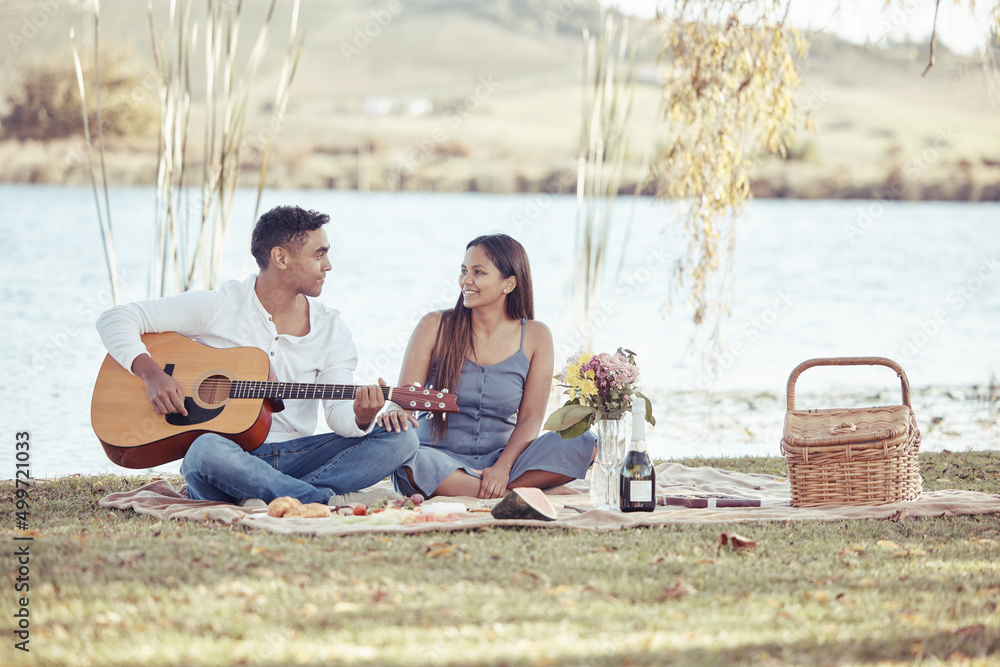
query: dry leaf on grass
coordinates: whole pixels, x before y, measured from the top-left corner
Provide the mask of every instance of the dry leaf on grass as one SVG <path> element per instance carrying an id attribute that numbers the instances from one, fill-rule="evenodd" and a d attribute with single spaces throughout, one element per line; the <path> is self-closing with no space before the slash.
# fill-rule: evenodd
<path id="1" fill-rule="evenodd" d="M 816 590 L 808 593 L 807 594 L 809 597 L 818 602 L 822 603 L 827 601 L 829 597 L 828 591 L 822 590 Z"/>
<path id="2" fill-rule="evenodd" d="M 543 573 L 526 570 L 521 570 L 517 576 L 523 575 L 531 578 L 537 586 L 547 589 L 551 587 L 551 581 L 549 577 Z"/>
<path id="3" fill-rule="evenodd" d="M 456 544 L 446 543 L 442 543 L 433 543 L 426 552 L 427 557 L 432 558 L 444 557 L 452 555 L 460 546 Z"/>
<path id="4" fill-rule="evenodd" d="M 902 557 L 905 556 L 923 556 L 927 553 L 922 549 L 918 547 L 914 547 L 912 548 L 903 548 L 896 550 L 892 552 L 893 555 Z"/>
<path id="5" fill-rule="evenodd" d="M 680 581 L 666 587 L 659 597 L 660 602 L 696 594 L 697 590 L 692 586 L 682 581 Z"/>
<path id="6" fill-rule="evenodd" d="M 735 533 L 723 532 L 715 542 L 714 545 L 717 551 L 728 545 L 736 551 L 756 548 L 756 543 L 748 538 Z"/>

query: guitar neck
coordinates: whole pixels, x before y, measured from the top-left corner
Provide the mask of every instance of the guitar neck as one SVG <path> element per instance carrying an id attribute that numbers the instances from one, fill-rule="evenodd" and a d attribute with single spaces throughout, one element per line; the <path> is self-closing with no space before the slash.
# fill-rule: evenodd
<path id="1" fill-rule="evenodd" d="M 268 381 L 233 381 L 229 394 L 230 398 L 279 399 L 315 399 L 338 400 L 353 400 L 356 396 L 359 385 L 318 384 Z M 380 387 L 382 393 L 386 400 L 390 400 L 394 387 Z"/>
<path id="2" fill-rule="evenodd" d="M 217 389 L 224 396 L 227 390 L 229 398 L 261 399 L 306 399 L 353 400 L 361 386 L 267 381 L 252 381 L 228 380 L 226 385 L 216 384 Z M 436 412 L 458 412 L 457 398 L 445 389 L 430 389 L 417 386 L 401 387 L 388 387 L 379 387 L 385 399 L 393 401 L 405 409 Z"/>

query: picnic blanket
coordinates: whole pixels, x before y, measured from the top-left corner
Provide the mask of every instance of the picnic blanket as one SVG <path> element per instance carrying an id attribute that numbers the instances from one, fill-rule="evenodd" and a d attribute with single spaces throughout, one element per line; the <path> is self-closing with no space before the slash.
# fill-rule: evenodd
<path id="1" fill-rule="evenodd" d="M 544 528 L 614 530 L 663 524 L 738 523 L 765 521 L 828 521 L 852 519 L 889 519 L 897 521 L 909 517 L 933 517 L 977 514 L 1000 513 L 1000 496 L 971 491 L 949 490 L 925 492 L 919 500 L 874 506 L 843 505 L 808 508 L 790 507 L 790 487 L 787 479 L 769 475 L 743 473 L 708 467 L 689 467 L 675 463 L 665 463 L 656 467 L 657 494 L 676 496 L 730 496 L 763 500 L 761 507 L 692 508 L 676 506 L 658 506 L 654 512 L 627 513 L 590 508 L 588 483 L 579 479 L 548 498 L 559 512 L 556 521 L 496 520 L 488 512 L 462 513 L 457 521 L 384 525 L 348 524 L 329 519 L 276 518 L 267 516 L 263 509 L 188 499 L 184 485 L 176 490 L 168 479 L 157 479 L 134 491 L 109 494 L 99 502 L 103 507 L 132 510 L 161 519 L 179 519 L 233 523 L 271 532 L 294 534 L 335 535 L 365 532 L 416 532 L 478 529 L 489 526 L 530 526 Z M 461 503 L 471 509 L 480 507 L 480 500 L 470 497 L 438 498 L 434 501 Z M 387 481 L 367 490 L 385 495 L 393 493 Z"/>

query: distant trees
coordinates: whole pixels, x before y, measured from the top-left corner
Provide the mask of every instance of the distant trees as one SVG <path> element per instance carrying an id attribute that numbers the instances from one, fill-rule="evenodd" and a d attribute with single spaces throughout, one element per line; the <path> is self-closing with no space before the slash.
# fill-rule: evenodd
<path id="1" fill-rule="evenodd" d="M 0 140 L 48 140 L 82 136 L 83 128 L 82 108 L 76 76 L 71 59 L 65 58 L 32 65 L 24 70 L 19 83 L 8 92 L 5 103 L 6 111 L 0 118 Z M 135 59 L 123 51 L 103 53 L 101 67 L 101 128 L 105 136 L 152 136 L 158 118 L 158 109 L 155 80 L 129 63 Z M 96 95 L 87 100 L 88 121 L 94 129 L 97 125 Z M 93 65 L 89 64 L 84 68 L 87 80 L 94 81 Z"/>

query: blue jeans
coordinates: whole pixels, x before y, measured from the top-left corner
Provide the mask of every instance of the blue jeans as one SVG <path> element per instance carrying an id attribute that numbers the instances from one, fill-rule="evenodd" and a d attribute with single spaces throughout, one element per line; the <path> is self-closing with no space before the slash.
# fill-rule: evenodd
<path id="1" fill-rule="evenodd" d="M 343 437 L 330 432 L 281 442 L 265 443 L 248 453 L 234 442 L 218 434 L 205 434 L 195 440 L 182 460 L 181 471 L 188 485 L 188 496 L 193 499 L 235 503 L 250 498 L 259 498 L 268 503 L 277 497 L 290 496 L 304 503 L 313 502 L 326 503 L 332 495 L 352 492 L 375 484 L 392 473 L 415 453 L 419 445 L 416 428 L 396 433 L 377 426 L 368 435 L 357 437 Z"/>

